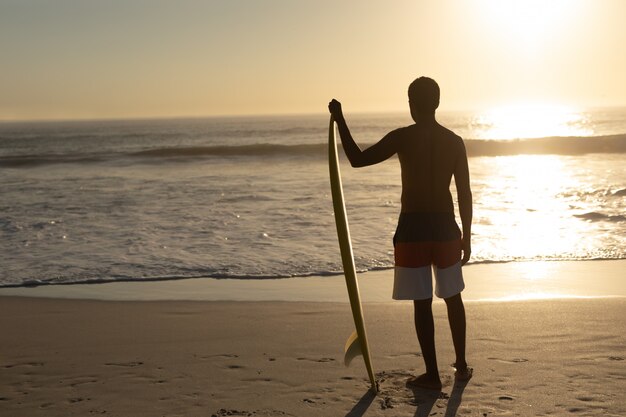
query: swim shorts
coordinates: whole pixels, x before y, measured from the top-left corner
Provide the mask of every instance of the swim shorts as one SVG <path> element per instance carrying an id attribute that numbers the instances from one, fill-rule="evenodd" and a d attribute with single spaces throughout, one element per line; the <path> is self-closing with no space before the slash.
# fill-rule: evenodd
<path id="1" fill-rule="evenodd" d="M 435 277 L 435 295 L 441 298 L 448 298 L 461 292 L 464 288 L 464 284 L 461 267 L 461 233 L 454 217 L 454 213 L 429 213 L 416 212 L 412 213 L 401 213 L 393 240 L 395 262 L 393 299 L 400 300 L 421 300 L 433 297 L 432 275 L 433 269 Z"/>

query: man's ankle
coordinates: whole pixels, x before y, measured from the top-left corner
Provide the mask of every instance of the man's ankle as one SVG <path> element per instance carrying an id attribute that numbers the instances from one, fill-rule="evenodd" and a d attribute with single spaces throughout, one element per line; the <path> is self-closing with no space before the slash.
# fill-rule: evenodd
<path id="1" fill-rule="evenodd" d="M 438 371 L 434 372 L 428 372 L 427 370 L 426 374 L 428 377 L 430 379 L 434 381 L 440 381 L 440 377 Z"/>

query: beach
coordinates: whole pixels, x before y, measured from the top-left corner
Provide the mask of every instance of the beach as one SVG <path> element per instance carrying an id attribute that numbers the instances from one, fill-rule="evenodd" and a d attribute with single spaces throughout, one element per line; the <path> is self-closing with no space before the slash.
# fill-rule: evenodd
<path id="1" fill-rule="evenodd" d="M 364 310 L 375 370 L 381 387 L 378 395 L 372 395 L 362 359 L 358 358 L 347 369 L 343 363 L 343 345 L 353 326 L 348 302 L 288 301 L 289 291 L 271 301 L 253 301 L 252 291 L 240 301 L 205 301 L 161 296 L 161 301 L 140 301 L 140 295 L 129 301 L 63 298 L 45 291 L 77 286 L 47 286 L 28 289 L 35 297 L 9 295 L 11 288 L 0 290 L 0 330 L 5 341 L 0 348 L 2 383 L 0 398 L 4 416 L 106 415 L 111 416 L 422 416 L 580 415 L 619 416 L 626 414 L 626 401 L 623 395 L 626 378 L 626 325 L 622 318 L 626 305 L 623 286 L 607 288 L 590 297 L 575 293 L 539 297 L 537 291 L 522 299 L 491 297 L 481 290 L 471 295 L 471 287 L 489 287 L 488 277 L 514 274 L 519 265 L 507 264 L 467 267 L 468 360 L 476 372 L 468 384 L 455 384 L 450 364 L 454 359 L 444 302 L 434 302 L 438 359 L 444 385 L 441 393 L 405 388 L 407 377 L 424 371 L 413 327 L 411 303 L 365 301 Z M 624 261 L 577 262 L 580 277 L 568 263 L 553 262 L 551 272 L 575 289 L 577 279 L 610 275 L 613 283 L 623 281 Z M 143 283 L 144 299 L 157 300 L 158 283 Z M 110 292 L 106 287 L 125 283 L 91 285 L 99 294 Z M 362 273 L 363 288 L 375 280 Z M 299 279 L 280 280 L 287 287 Z M 203 280 L 195 280 L 199 293 Z"/>

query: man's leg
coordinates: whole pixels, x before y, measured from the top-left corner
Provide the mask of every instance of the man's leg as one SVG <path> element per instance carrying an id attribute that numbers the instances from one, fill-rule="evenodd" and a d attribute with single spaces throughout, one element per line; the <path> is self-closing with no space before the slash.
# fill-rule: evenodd
<path id="1" fill-rule="evenodd" d="M 426 373 L 410 380 L 408 384 L 416 387 L 432 389 L 441 389 L 441 381 L 439 375 L 436 356 L 434 333 L 434 321 L 432 311 L 432 298 L 424 300 L 414 300 L 415 326 L 418 339 L 426 367 Z"/>
<path id="2" fill-rule="evenodd" d="M 466 356 L 465 358 L 466 336 L 466 319 L 464 307 L 461 294 L 459 293 L 451 297 L 444 299 L 446 303 L 450 328 L 451 330 L 454 348 L 456 357 L 455 366 L 457 370 L 456 376 L 461 379 L 469 379 L 471 376 L 471 369 L 467 367 Z"/>

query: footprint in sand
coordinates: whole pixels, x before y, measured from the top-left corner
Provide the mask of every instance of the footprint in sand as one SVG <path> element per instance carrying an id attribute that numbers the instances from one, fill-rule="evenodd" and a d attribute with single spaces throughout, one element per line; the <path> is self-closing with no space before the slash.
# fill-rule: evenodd
<path id="1" fill-rule="evenodd" d="M 39 367 L 44 366 L 44 363 L 42 362 L 23 362 L 25 363 L 20 363 L 4 365 L 4 368 L 7 369 L 23 366 L 30 367 Z"/>
<path id="2" fill-rule="evenodd" d="M 395 408 L 392 402 L 392 398 L 390 397 L 384 397 L 384 398 L 380 400 L 380 406 L 382 410 L 391 409 Z"/>
<path id="3" fill-rule="evenodd" d="M 519 363 L 530 362 L 528 361 L 530 360 L 523 358 L 504 359 L 491 357 L 487 359 L 489 360 L 493 360 L 504 363 Z"/>
<path id="4" fill-rule="evenodd" d="M 421 357 L 422 355 L 421 353 L 417 352 L 418 353 L 412 352 L 407 352 L 409 353 L 393 354 L 387 356 L 385 357 L 391 359 L 400 358 L 410 358 Z"/>
<path id="5" fill-rule="evenodd" d="M 299 361 L 308 361 L 321 363 L 337 361 L 335 360 L 337 359 L 325 357 L 318 359 L 308 358 L 300 357 L 296 359 Z"/>
<path id="6" fill-rule="evenodd" d="M 377 380 L 379 384 L 379 394 L 378 394 L 380 409 L 387 410 L 403 406 L 418 407 L 424 403 L 434 403 L 437 399 L 448 400 L 450 395 L 445 392 L 440 392 L 424 390 L 414 390 L 406 387 L 406 381 L 413 376 L 413 373 L 402 370 L 393 370 L 389 371 L 383 371 L 376 374 Z M 450 385 L 451 378 L 443 374 L 442 382 L 444 386 Z"/>
<path id="7" fill-rule="evenodd" d="M 270 417 L 281 416 L 288 417 L 293 416 L 280 410 L 271 409 L 267 409 L 252 411 L 248 411 L 229 409 L 220 409 L 215 413 L 210 416 L 213 417 L 239 416 L 254 417 Z"/>
<path id="8" fill-rule="evenodd" d="M 66 381 L 70 387 L 74 387 L 85 384 L 96 383 L 98 382 L 98 378 L 90 376 L 87 376 L 83 377 L 77 377 Z"/>
<path id="9" fill-rule="evenodd" d="M 86 400 L 90 400 L 88 399 L 78 397 L 76 398 L 70 398 L 66 401 L 69 402 L 71 404 L 73 404 L 85 401 Z"/>
<path id="10" fill-rule="evenodd" d="M 270 378 L 245 378 L 241 380 L 247 382 L 272 382 L 274 381 Z"/>
<path id="11" fill-rule="evenodd" d="M 193 357 L 202 360 L 226 359 L 234 359 L 239 358 L 239 355 L 235 354 L 229 354 L 223 353 L 225 354 L 204 355 L 198 355 L 194 354 Z"/>
<path id="12" fill-rule="evenodd" d="M 252 416 L 255 414 L 252 412 L 244 411 L 231 409 L 231 410 L 224 409 L 220 409 L 215 413 L 211 415 L 211 417 L 215 417 L 236 416 Z"/>
<path id="13" fill-rule="evenodd" d="M 127 367 L 134 367 L 143 365 L 144 363 L 140 361 L 132 361 L 128 362 L 113 362 L 105 363 L 106 366 L 110 366 Z"/>
<path id="14" fill-rule="evenodd" d="M 569 413 L 575 413 L 584 412 L 585 410 L 585 409 L 577 407 L 572 407 L 567 409 Z"/>
<path id="15" fill-rule="evenodd" d="M 576 397 L 577 400 L 584 402 L 591 402 L 596 401 L 596 398 L 589 396 L 583 396 L 585 395 Z"/>

